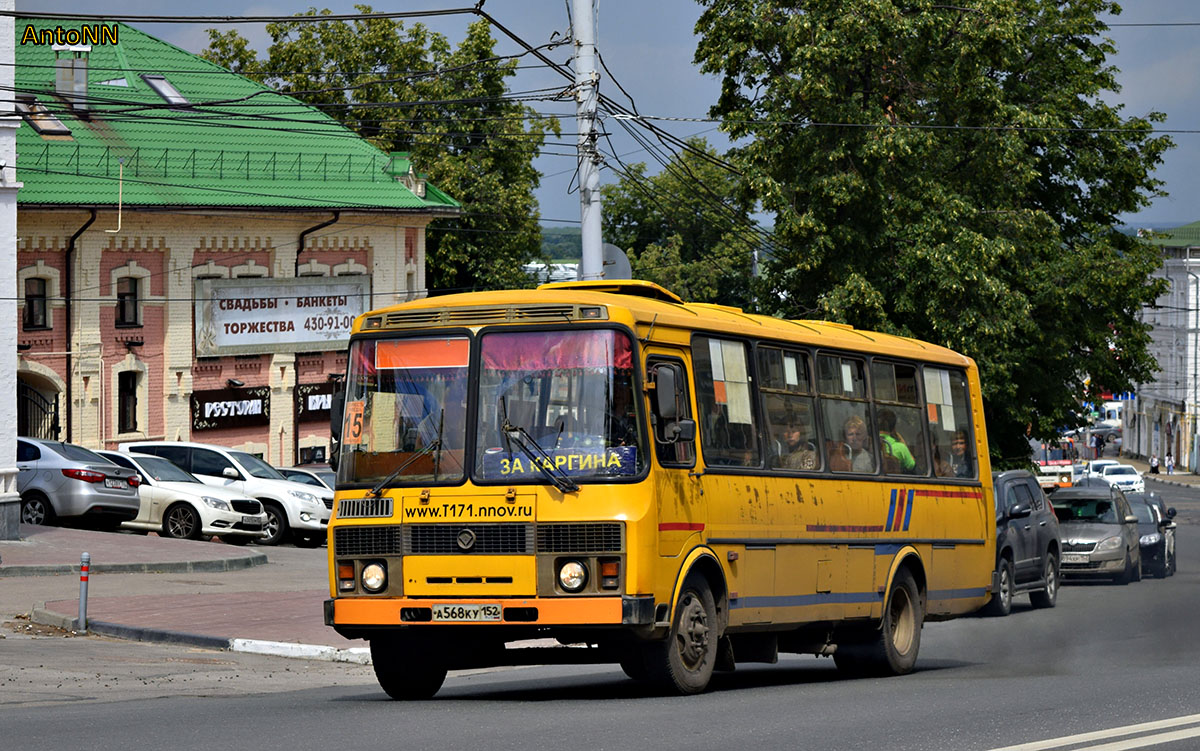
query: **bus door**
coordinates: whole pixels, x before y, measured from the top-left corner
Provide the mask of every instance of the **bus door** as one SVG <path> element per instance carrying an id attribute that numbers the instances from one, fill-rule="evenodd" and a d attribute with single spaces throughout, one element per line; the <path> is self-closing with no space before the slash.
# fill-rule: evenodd
<path id="1" fill-rule="evenodd" d="M 646 361 L 650 423 L 656 461 L 652 473 L 658 518 L 658 548 L 660 556 L 677 557 L 705 537 L 707 511 L 699 482 L 694 475 L 696 464 L 695 425 L 685 359 L 679 350 L 655 347 L 649 349 Z"/>

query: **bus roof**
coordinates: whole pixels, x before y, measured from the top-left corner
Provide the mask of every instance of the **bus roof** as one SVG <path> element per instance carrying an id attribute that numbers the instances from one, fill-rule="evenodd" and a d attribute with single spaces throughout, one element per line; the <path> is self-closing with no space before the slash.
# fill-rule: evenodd
<path id="1" fill-rule="evenodd" d="M 608 320 L 626 317 L 613 315 L 614 310 L 624 310 L 636 327 L 654 327 L 656 331 L 679 329 L 770 339 L 922 359 L 963 366 L 971 364 L 970 359 L 947 348 L 911 338 L 857 329 L 843 323 L 803 319 L 790 320 L 743 312 L 740 308 L 708 303 L 688 303 L 655 283 L 635 280 L 598 280 L 542 284 L 535 290 L 509 290 L 473 292 L 419 299 L 367 312 L 355 321 L 355 331 L 483 325 L 495 323 L 543 323 L 587 321 L 580 308 L 603 306 L 609 310 Z"/>

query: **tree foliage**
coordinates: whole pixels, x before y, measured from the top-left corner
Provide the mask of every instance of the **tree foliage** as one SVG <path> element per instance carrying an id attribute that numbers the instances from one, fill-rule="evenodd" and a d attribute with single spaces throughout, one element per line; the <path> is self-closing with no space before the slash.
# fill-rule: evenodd
<path id="1" fill-rule="evenodd" d="M 690 139 L 694 151 L 685 150 L 670 160 L 658 174 L 649 177 L 644 162 L 622 166 L 618 182 L 602 186 L 604 237 L 628 253 L 636 278 L 657 282 L 688 300 L 743 306 L 752 298 L 749 286 L 753 249 L 761 243 L 749 219 L 751 205 L 739 190 L 737 176 L 695 152 L 718 156 L 704 139 Z"/>
<path id="2" fill-rule="evenodd" d="M 1162 262 L 1156 249 L 1117 230 L 1118 215 L 1144 207 L 1162 184 L 1151 175 L 1171 141 L 1152 132 L 1161 113 L 1127 118 L 1103 96 L 1118 89 L 1108 57 L 1116 50 L 1099 15 L 1121 10 L 1110 0 L 967 0 L 949 5 L 925 0 L 704 0 L 696 59 L 704 71 L 721 76 L 722 92 L 712 111 L 739 146 L 727 157 L 744 169 L 747 193 L 776 217 L 775 234 L 780 250 L 770 262 L 759 299 L 774 301 L 774 311 L 791 317 L 804 313 L 940 343 L 973 357 L 980 365 L 993 456 L 1009 462 L 1028 456 L 1025 427 L 1044 438 L 1068 422 L 1080 398 L 1147 380 L 1156 368 L 1138 312 L 1164 290 L 1150 275 Z"/>
<path id="3" fill-rule="evenodd" d="M 488 22 L 481 20 L 470 25 L 463 41 L 453 49 L 445 37 L 418 23 L 406 27 L 402 21 L 376 18 L 346 21 L 272 23 L 266 26 L 273 41 L 263 61 L 236 31 L 222 33 L 211 29 L 206 58 L 312 104 L 386 151 L 410 152 L 414 166 L 439 189 L 464 204 L 461 218 L 434 221 L 427 235 L 427 284 L 433 289 L 450 290 L 528 286 L 521 264 L 540 257 L 539 210 L 533 193 L 541 178 L 531 163 L 549 131 L 559 133 L 558 121 L 539 119 L 530 108 L 508 97 L 506 81 L 516 73 L 516 59 L 496 59 Z M 310 9 L 305 15 L 328 15 L 331 11 Z M 356 5 L 360 13 L 372 13 L 370 6 Z"/>

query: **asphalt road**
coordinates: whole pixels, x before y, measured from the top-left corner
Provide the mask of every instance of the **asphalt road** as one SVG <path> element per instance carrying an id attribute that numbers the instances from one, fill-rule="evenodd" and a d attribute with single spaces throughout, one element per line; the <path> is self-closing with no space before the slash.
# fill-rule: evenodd
<path id="1" fill-rule="evenodd" d="M 828 658 L 786 657 L 776 666 L 753 666 L 716 677 L 708 694 L 686 698 L 655 697 L 612 666 L 501 669 L 452 676 L 433 702 L 389 702 L 375 684 L 370 668 L 87 638 L 33 637 L 10 633 L 0 643 L 0 737 L 20 748 L 168 749 L 183 751 L 226 745 L 272 751 L 350 746 L 355 749 L 472 748 L 696 749 L 752 746 L 757 749 L 991 749 L 1199 714 L 1200 690 L 1194 667 L 1200 663 L 1200 641 L 1193 638 L 1200 613 L 1200 489 L 1157 488 L 1180 510 L 1178 575 L 1124 586 L 1080 584 L 1064 586 L 1054 610 L 1032 610 L 1022 595 L 1008 618 L 976 617 L 926 625 L 916 673 L 900 678 L 852 680 L 841 677 Z M 1047 745 L 1040 748 L 1101 749 L 1149 748 L 1172 737 L 1171 749 L 1200 748 L 1200 715 L 1164 729 L 1144 729 L 1119 737 Z"/>

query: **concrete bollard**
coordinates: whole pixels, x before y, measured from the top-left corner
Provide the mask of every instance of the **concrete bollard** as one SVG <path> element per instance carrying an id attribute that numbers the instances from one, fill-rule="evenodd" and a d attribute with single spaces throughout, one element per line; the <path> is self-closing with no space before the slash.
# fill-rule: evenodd
<path id="1" fill-rule="evenodd" d="M 79 601 L 78 622 L 77 630 L 81 633 L 87 633 L 87 598 L 90 563 L 90 554 L 87 552 L 83 552 L 81 558 L 80 591 Z"/>

